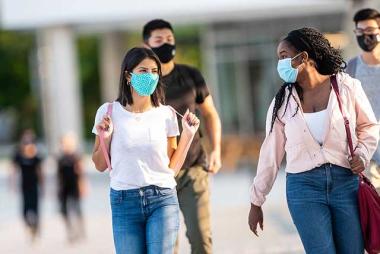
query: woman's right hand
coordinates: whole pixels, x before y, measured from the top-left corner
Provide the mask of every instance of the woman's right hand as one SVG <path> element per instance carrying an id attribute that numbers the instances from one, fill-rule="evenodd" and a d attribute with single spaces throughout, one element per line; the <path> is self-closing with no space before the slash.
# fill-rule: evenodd
<path id="1" fill-rule="evenodd" d="M 194 136 L 198 129 L 200 125 L 200 121 L 197 116 L 189 111 L 189 108 L 184 115 L 182 119 L 182 122 L 183 132 L 191 136 Z"/>
<path id="2" fill-rule="evenodd" d="M 257 224 L 259 224 L 262 231 L 263 231 L 263 212 L 261 207 L 251 204 L 251 208 L 249 214 L 248 223 L 251 230 L 256 236 L 258 236 L 257 229 Z"/>
<path id="3" fill-rule="evenodd" d="M 110 140 L 112 136 L 113 130 L 113 125 L 112 120 L 109 115 L 105 115 L 103 118 L 103 119 L 96 127 L 97 132 L 99 133 L 102 131 L 104 131 L 104 137 L 106 140 Z"/>

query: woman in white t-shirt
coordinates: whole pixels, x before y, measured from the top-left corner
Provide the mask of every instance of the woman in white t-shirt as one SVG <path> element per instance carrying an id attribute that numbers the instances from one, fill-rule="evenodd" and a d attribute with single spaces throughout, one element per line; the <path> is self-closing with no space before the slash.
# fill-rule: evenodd
<path id="1" fill-rule="evenodd" d="M 103 132 L 106 150 L 108 150 L 111 159 L 110 184 L 110 198 L 115 249 L 117 254 L 132 253 L 136 254 L 143 253 L 173 253 L 174 246 L 177 236 L 179 225 L 179 207 L 175 188 L 176 184 L 174 177 L 182 166 L 195 133 L 199 126 L 199 119 L 193 114 L 187 111 L 182 120 L 183 130 L 177 146 L 177 138 L 179 131 L 175 110 L 168 106 L 162 105 L 164 99 L 161 82 L 161 67 L 159 59 L 150 49 L 142 48 L 133 48 L 125 56 L 122 64 L 119 93 L 117 100 L 112 103 L 112 115 L 107 115 L 108 102 L 101 106 L 97 112 L 94 127 L 92 131 L 96 136 L 93 154 L 93 160 L 97 169 L 102 172 L 107 169 L 107 163 L 100 146 L 99 133 Z"/>

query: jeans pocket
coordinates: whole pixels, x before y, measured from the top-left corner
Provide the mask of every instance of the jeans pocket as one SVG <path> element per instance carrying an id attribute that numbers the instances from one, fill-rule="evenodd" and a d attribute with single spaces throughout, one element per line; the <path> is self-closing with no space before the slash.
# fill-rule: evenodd
<path id="1" fill-rule="evenodd" d="M 116 205 L 121 204 L 122 200 L 122 191 L 119 191 L 111 189 L 110 194 L 110 202 L 112 206 L 112 204 Z"/>
<path id="2" fill-rule="evenodd" d="M 158 188 L 159 197 L 160 196 L 166 196 L 174 194 L 176 191 L 176 190 L 174 187 L 173 189 L 169 188 Z"/>

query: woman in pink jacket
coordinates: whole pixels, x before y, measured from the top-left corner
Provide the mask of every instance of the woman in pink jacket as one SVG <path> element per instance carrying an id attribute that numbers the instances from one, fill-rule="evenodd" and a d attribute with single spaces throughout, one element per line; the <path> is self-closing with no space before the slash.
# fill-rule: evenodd
<path id="1" fill-rule="evenodd" d="M 377 146 L 378 140 L 379 126 L 366 96 L 359 81 L 343 73 L 345 63 L 339 51 L 331 46 L 328 40 L 317 30 L 310 28 L 302 28 L 291 32 L 279 43 L 277 51 L 279 60 L 277 69 L 280 76 L 285 82 L 276 95 L 268 111 L 267 120 L 267 134 L 261 148 L 257 174 L 251 188 L 251 208 L 249 216 L 249 226 L 257 236 L 257 225 L 263 230 L 263 218 L 262 205 L 274 182 L 284 156 L 286 153 L 286 190 L 288 206 L 294 223 L 299 233 L 306 252 L 319 254 L 342 253 L 360 254 L 364 252 L 358 209 L 357 195 L 358 185 L 358 173 L 362 172 L 368 164 Z M 343 118 L 338 106 L 337 96 L 332 88 L 331 79 L 336 78 L 345 115 L 349 118 L 355 151 L 355 155 L 351 158 L 349 154 Z"/>

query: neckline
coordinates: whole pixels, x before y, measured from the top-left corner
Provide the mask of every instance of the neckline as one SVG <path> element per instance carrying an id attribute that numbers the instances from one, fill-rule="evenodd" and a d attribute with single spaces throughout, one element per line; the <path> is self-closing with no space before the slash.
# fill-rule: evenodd
<path id="1" fill-rule="evenodd" d="M 135 116 L 141 116 L 149 113 L 153 111 L 159 107 L 157 107 L 151 106 L 153 107 L 148 110 L 143 112 L 134 112 L 127 110 L 123 105 L 122 106 L 120 102 L 117 102 L 117 103 L 122 110 L 124 112 L 130 115 Z M 160 104 L 159 108 L 161 106 Z"/>
<path id="2" fill-rule="evenodd" d="M 359 62 L 363 65 L 364 65 L 369 68 L 380 68 L 380 63 L 378 64 L 373 65 L 369 64 L 367 64 L 364 60 L 362 55 L 359 55 Z"/>
<path id="3" fill-rule="evenodd" d="M 316 112 L 306 113 L 304 112 L 305 115 L 310 115 L 317 114 L 326 113 L 328 109 L 328 107 L 327 107 L 324 109 Z"/>
<path id="4" fill-rule="evenodd" d="M 175 62 L 174 65 L 174 67 L 173 68 L 170 72 L 163 76 L 161 77 L 163 78 L 167 78 L 173 75 L 174 75 L 175 72 L 178 66 Z"/>
<path id="5" fill-rule="evenodd" d="M 297 89 L 292 89 L 292 95 L 294 99 L 298 105 L 302 114 L 311 114 L 320 112 L 326 110 L 328 110 L 330 105 L 332 102 L 332 98 L 331 98 L 334 92 L 331 82 L 330 81 L 331 91 L 330 89 L 329 99 L 327 105 L 325 109 L 320 111 L 308 113 L 305 113 L 303 110 L 301 101 L 296 90 Z"/>

